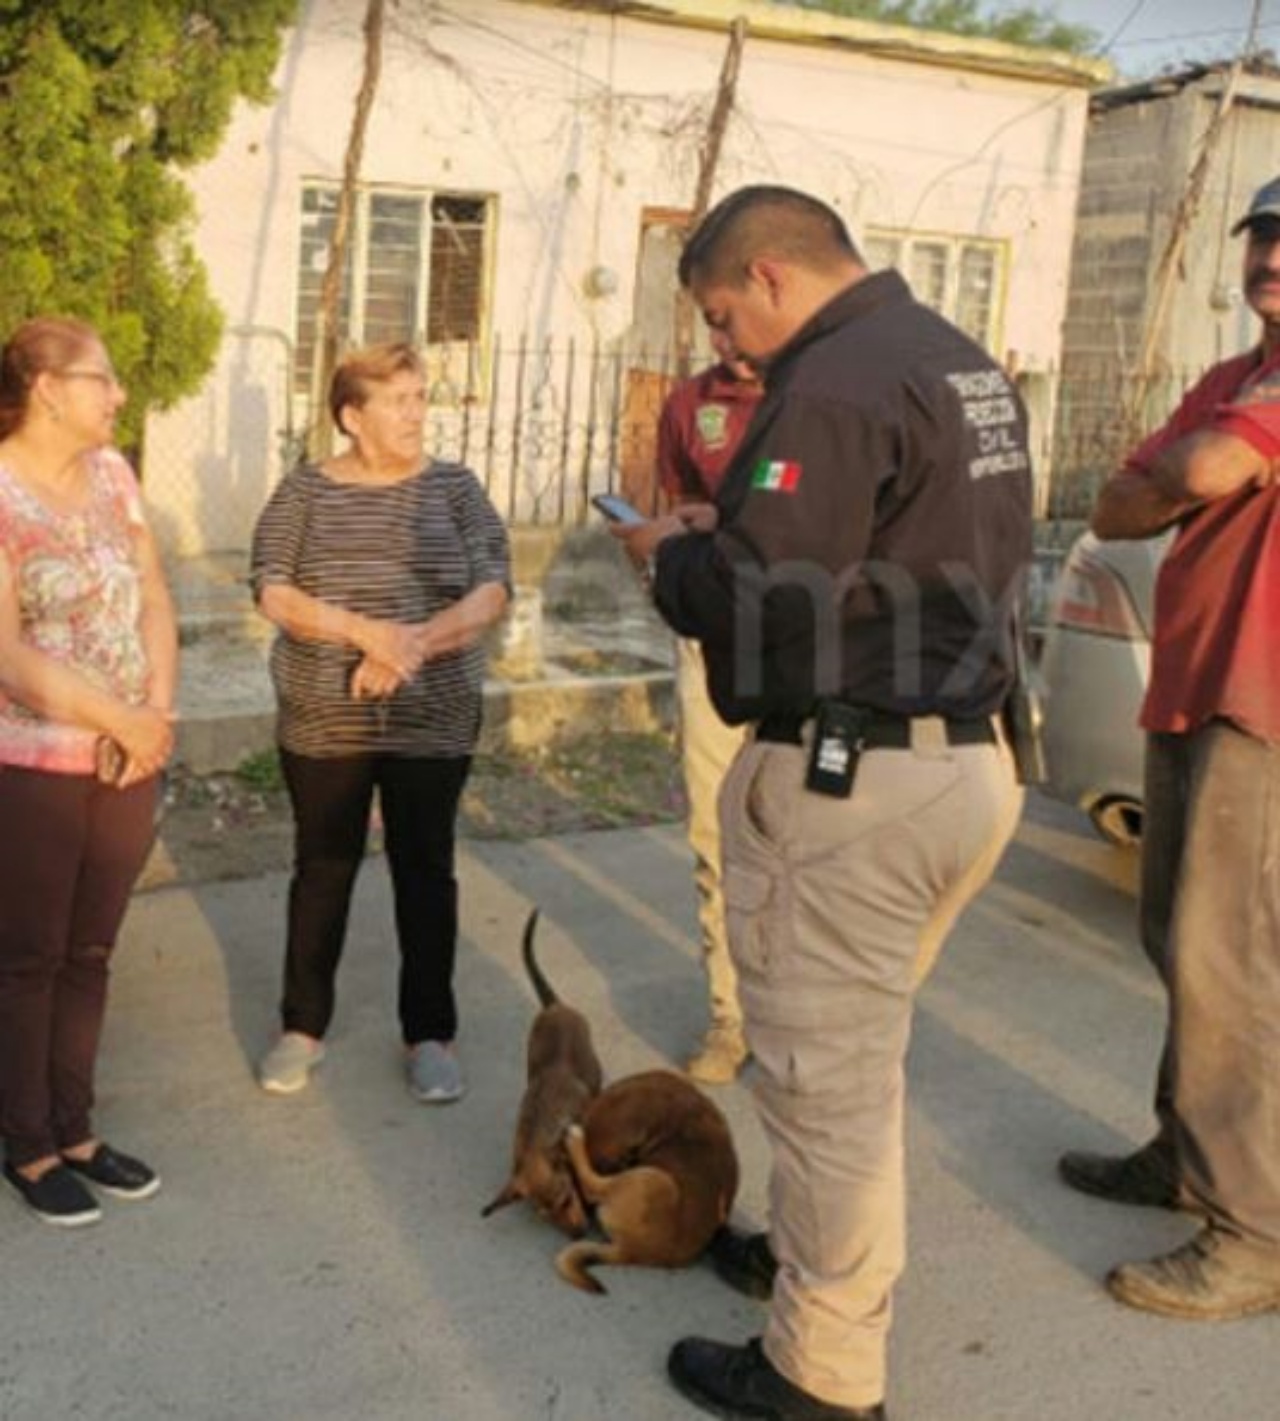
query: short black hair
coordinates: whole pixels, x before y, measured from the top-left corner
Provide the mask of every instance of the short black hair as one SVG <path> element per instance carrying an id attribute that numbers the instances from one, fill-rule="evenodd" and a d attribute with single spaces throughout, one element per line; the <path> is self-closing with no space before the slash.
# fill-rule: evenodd
<path id="1" fill-rule="evenodd" d="M 749 263 L 762 255 L 777 256 L 817 271 L 828 272 L 861 258 L 841 217 L 825 203 L 799 190 L 777 185 L 753 185 L 736 190 L 713 207 L 689 238 L 680 257 L 678 273 L 681 284 L 687 288 L 696 277 L 716 284 L 741 285 Z"/>

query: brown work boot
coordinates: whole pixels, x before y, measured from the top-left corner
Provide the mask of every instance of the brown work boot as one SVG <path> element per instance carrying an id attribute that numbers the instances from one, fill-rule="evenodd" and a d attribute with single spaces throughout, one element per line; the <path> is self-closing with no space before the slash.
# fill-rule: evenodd
<path id="1" fill-rule="evenodd" d="M 1256 1257 L 1237 1240 L 1210 1225 L 1178 1249 L 1147 1261 L 1120 1265 L 1110 1272 L 1105 1283 L 1113 1297 L 1129 1306 L 1166 1316 L 1194 1320 L 1229 1320 L 1280 1309 L 1280 1258 L 1269 1268 L 1260 1269 Z"/>
<path id="2" fill-rule="evenodd" d="M 740 1023 L 713 1020 L 699 1049 L 686 1063 L 685 1071 L 693 1080 L 707 1084 L 726 1084 L 735 1080 L 749 1054 Z"/>

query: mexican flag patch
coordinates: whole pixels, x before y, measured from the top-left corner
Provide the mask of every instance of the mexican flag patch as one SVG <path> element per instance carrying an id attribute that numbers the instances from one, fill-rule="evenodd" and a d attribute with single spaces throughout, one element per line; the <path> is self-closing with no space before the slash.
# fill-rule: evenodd
<path id="1" fill-rule="evenodd" d="M 794 493 L 801 479 L 802 465 L 797 461 L 762 459 L 753 467 L 750 488 L 770 491 Z"/>

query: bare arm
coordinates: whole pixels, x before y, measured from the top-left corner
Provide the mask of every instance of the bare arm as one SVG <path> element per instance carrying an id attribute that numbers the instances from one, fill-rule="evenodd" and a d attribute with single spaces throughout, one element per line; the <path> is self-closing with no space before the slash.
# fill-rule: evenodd
<path id="1" fill-rule="evenodd" d="M 1152 462 L 1146 474 L 1123 471 L 1111 477 L 1101 491 L 1091 518 L 1091 530 L 1101 539 L 1139 539 L 1154 536 L 1199 507 L 1235 493 L 1251 485 L 1261 487 L 1274 481 L 1273 463 L 1247 441 L 1230 434 L 1208 430 L 1186 436 L 1164 450 Z"/>
<path id="2" fill-rule="evenodd" d="M 373 619 L 323 601 L 285 584 L 268 584 L 258 600 L 263 614 L 294 636 L 303 639 L 356 647 L 364 656 L 353 677 L 352 690 L 356 698 L 387 696 L 417 672 L 422 662 L 474 644 L 504 612 L 509 598 L 504 584 L 490 582 L 476 587 L 454 604 L 420 624 L 403 624 Z"/>
<path id="3" fill-rule="evenodd" d="M 141 635 L 149 669 L 148 704 L 167 713 L 172 711 L 175 702 L 179 653 L 176 614 L 158 550 L 150 530 L 144 525 L 139 527 L 135 535 L 135 552 L 140 575 L 142 600 Z"/>
<path id="4" fill-rule="evenodd" d="M 417 626 L 415 630 L 420 661 L 427 661 L 473 644 L 504 613 L 509 599 L 505 585 L 501 583 L 483 583 L 455 603 Z M 407 678 L 367 653 L 353 674 L 352 693 L 357 699 L 386 697 L 394 693 Z"/>
<path id="5" fill-rule="evenodd" d="M 15 573 L 10 560 L 0 551 L 0 682 L 12 698 L 49 720 L 110 736 L 121 745 L 138 778 L 159 771 L 171 751 L 173 735 L 168 712 L 151 705 L 135 706 L 100 689 L 73 668 L 23 642 Z"/>
<path id="6" fill-rule="evenodd" d="M 317 598 L 286 583 L 268 583 L 261 592 L 258 601 L 263 615 L 294 637 L 304 640 L 354 647 L 370 659 L 386 666 L 403 681 L 415 673 L 422 660 L 417 626 L 371 618 Z"/>
<path id="7" fill-rule="evenodd" d="M 1213 501 L 1233 494 L 1248 486 L 1261 487 L 1273 481 L 1272 462 L 1245 440 L 1234 435 L 1210 430 L 1191 435 L 1179 441 L 1156 458 L 1151 467 L 1151 479 L 1170 500 L 1189 499 L 1197 503 Z"/>
<path id="8" fill-rule="evenodd" d="M 1091 516 L 1090 525 L 1094 534 L 1102 540 L 1143 539 L 1156 536 L 1198 506 L 1198 500 L 1170 498 L 1149 476 L 1123 470 L 1112 476 L 1101 489 Z"/>
<path id="9" fill-rule="evenodd" d="M 506 588 L 501 582 L 480 583 L 457 601 L 421 624 L 420 637 L 423 659 L 428 660 L 471 646 L 504 614 L 509 600 Z"/>

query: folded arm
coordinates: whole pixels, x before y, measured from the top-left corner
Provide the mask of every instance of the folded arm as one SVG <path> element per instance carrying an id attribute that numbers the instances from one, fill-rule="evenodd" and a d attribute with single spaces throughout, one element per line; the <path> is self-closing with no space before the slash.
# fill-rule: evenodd
<path id="1" fill-rule="evenodd" d="M 1101 540 L 1144 539 L 1158 535 L 1199 506 L 1198 500 L 1171 497 L 1147 474 L 1125 469 L 1112 476 L 1101 489 L 1091 515 L 1090 526 L 1094 534 Z"/>
<path id="2" fill-rule="evenodd" d="M 502 615 L 509 601 L 508 589 L 503 582 L 480 584 L 454 604 L 415 627 L 420 664 L 474 644 Z M 367 652 L 353 674 L 352 693 L 358 699 L 381 699 L 393 694 L 408 677 L 399 675 L 394 668 Z"/>
<path id="3" fill-rule="evenodd" d="M 1273 461 L 1245 439 L 1231 433 L 1209 430 L 1182 439 L 1158 456 L 1151 466 L 1151 478 L 1164 495 L 1171 500 L 1190 500 L 1197 504 L 1229 496 L 1249 486 L 1262 487 L 1274 481 Z"/>
<path id="4" fill-rule="evenodd" d="M 1183 436 L 1160 450 L 1140 467 L 1129 467 L 1111 477 L 1101 491 L 1091 518 L 1092 531 L 1103 540 L 1148 538 L 1158 534 L 1207 503 L 1229 496 L 1250 486 L 1263 487 L 1275 481 L 1275 463 L 1247 439 L 1225 430 L 1209 428 Z"/>
<path id="5" fill-rule="evenodd" d="M 471 646 L 493 625 L 500 619 L 507 607 L 509 599 L 506 585 L 501 582 L 486 582 L 478 585 L 461 598 L 420 625 L 419 640 L 423 660 L 431 660 Z"/>
<path id="6" fill-rule="evenodd" d="M 419 625 L 369 617 L 306 593 L 288 583 L 271 582 L 263 586 L 258 597 L 258 606 L 263 615 L 290 635 L 301 640 L 353 647 L 370 660 L 380 663 L 395 673 L 400 681 L 407 680 L 415 674 L 423 659 L 419 644 Z"/>

